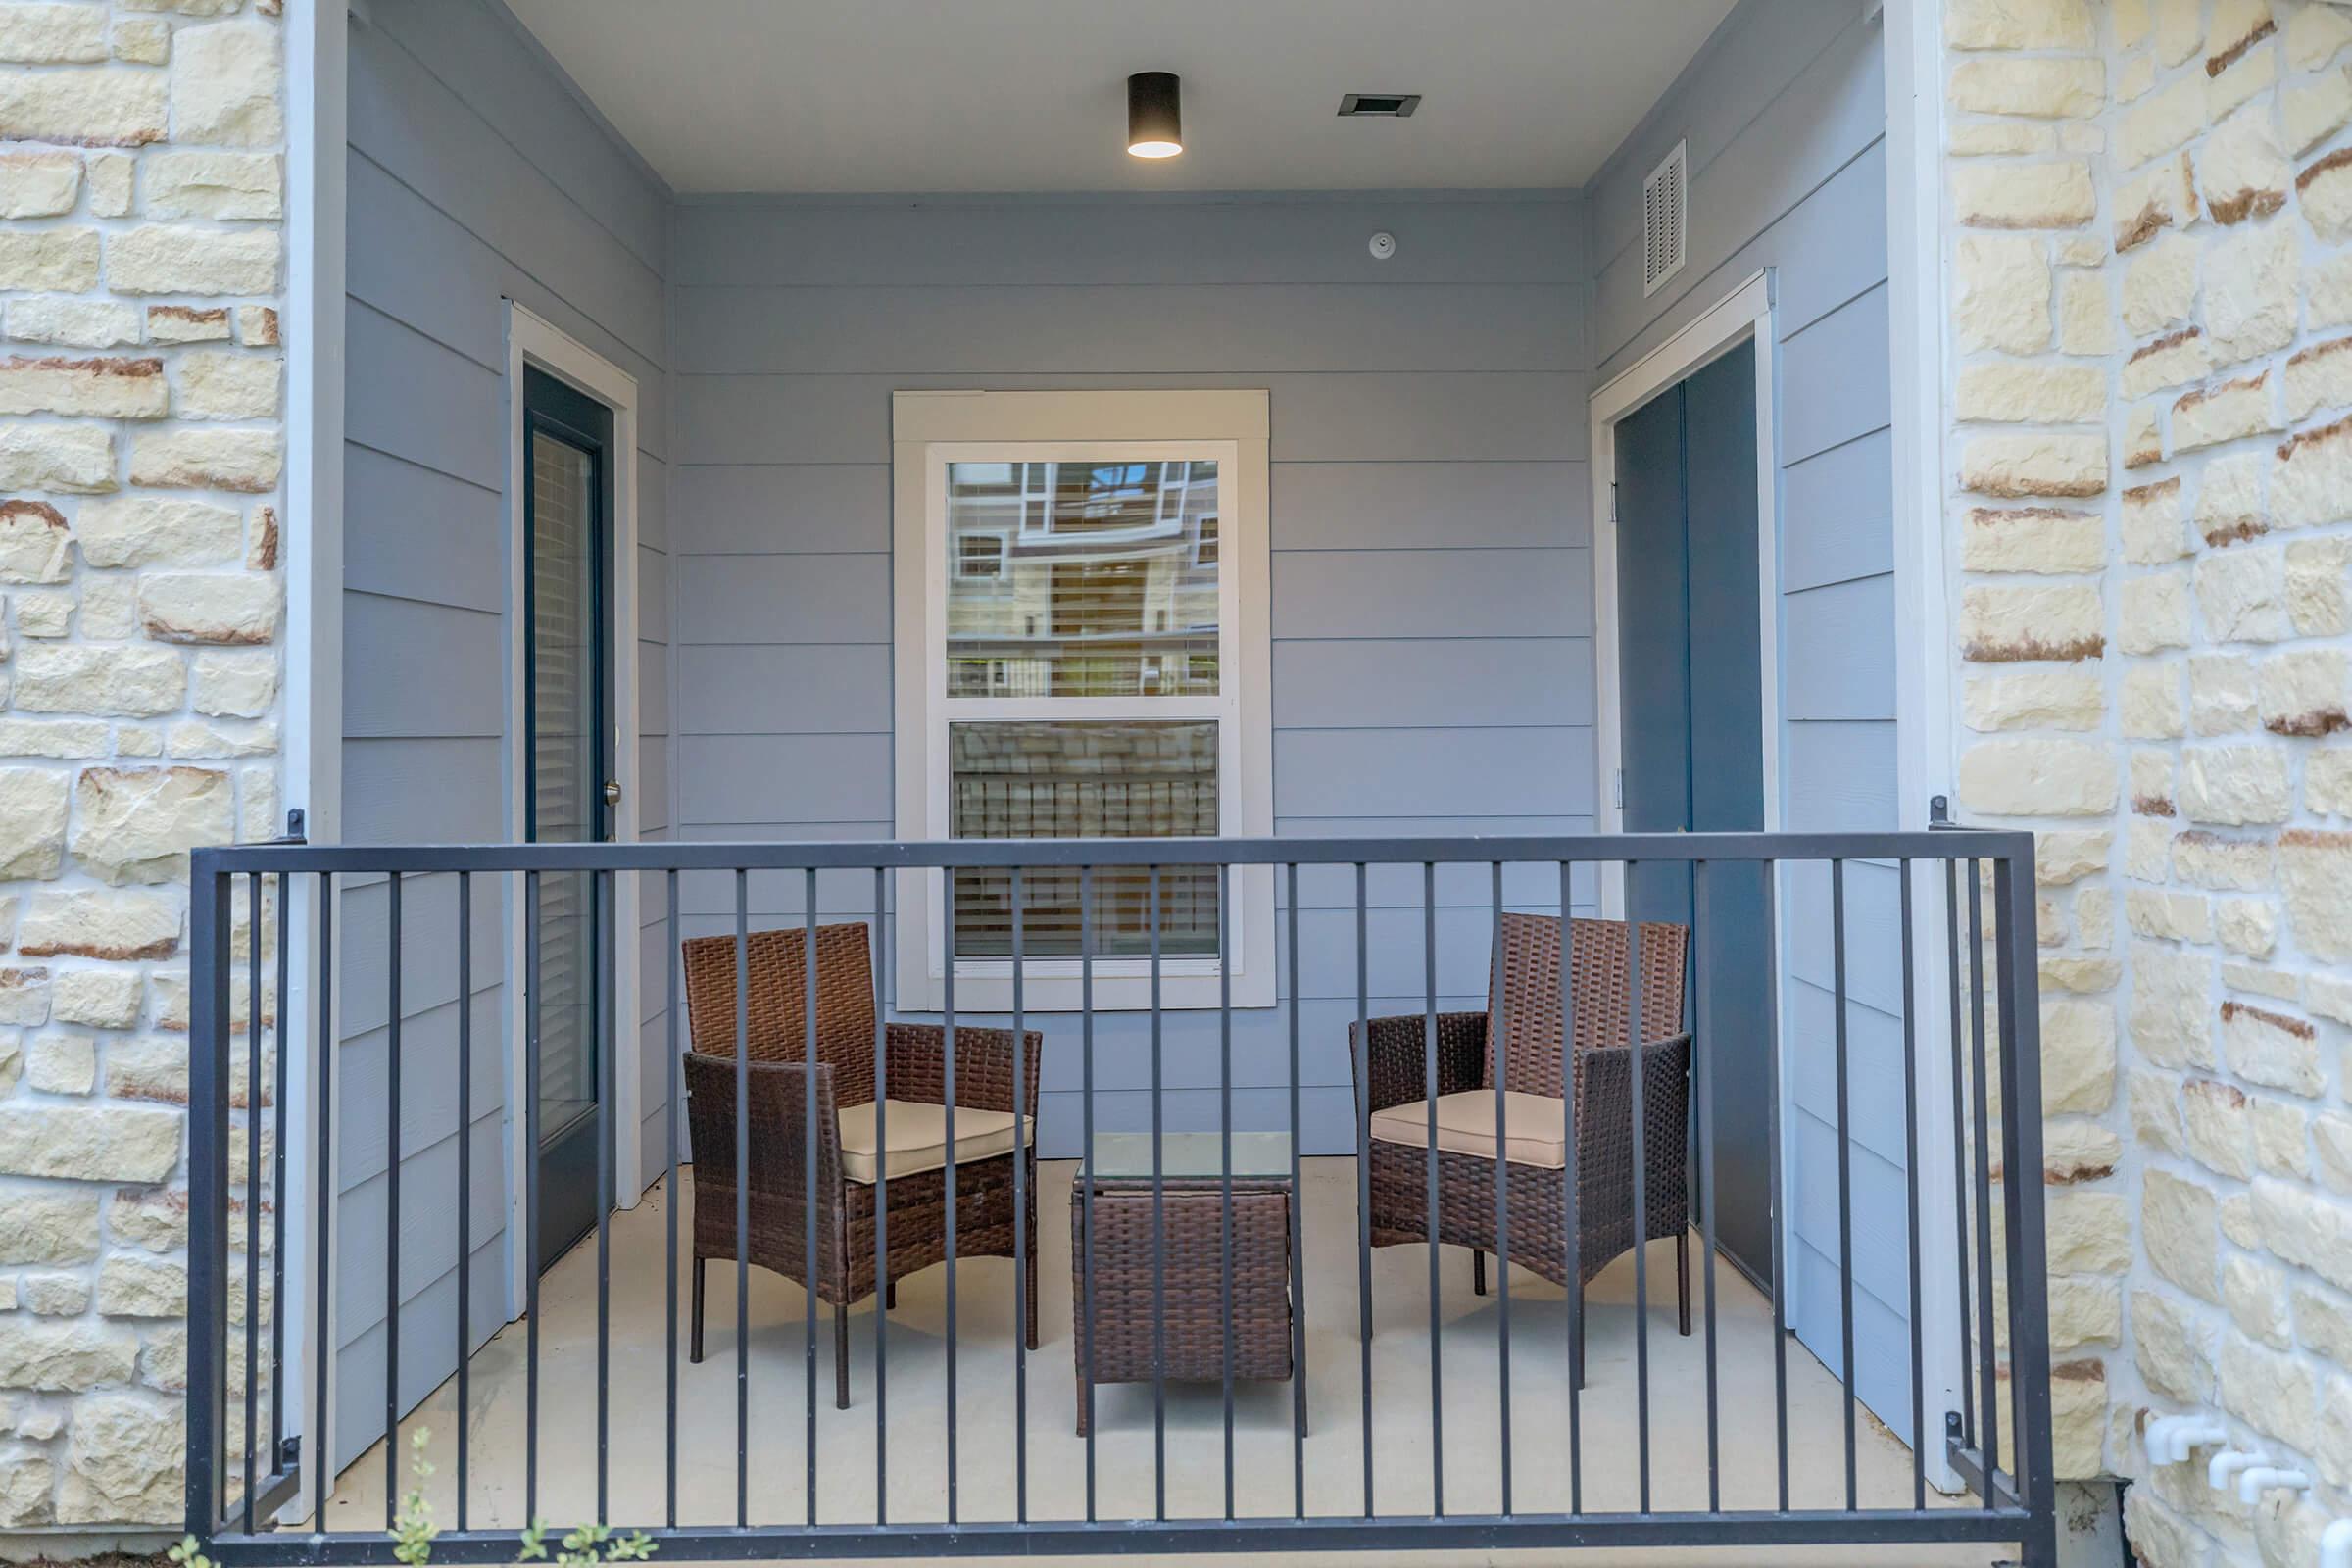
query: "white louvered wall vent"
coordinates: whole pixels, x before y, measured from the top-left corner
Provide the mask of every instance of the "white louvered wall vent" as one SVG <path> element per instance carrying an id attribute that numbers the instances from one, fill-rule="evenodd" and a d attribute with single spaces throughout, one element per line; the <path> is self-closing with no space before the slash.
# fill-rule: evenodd
<path id="1" fill-rule="evenodd" d="M 1679 141 L 1670 153 L 1647 176 L 1644 191 L 1644 295 L 1652 294 L 1681 270 L 1686 261 L 1687 194 L 1687 143 Z"/>

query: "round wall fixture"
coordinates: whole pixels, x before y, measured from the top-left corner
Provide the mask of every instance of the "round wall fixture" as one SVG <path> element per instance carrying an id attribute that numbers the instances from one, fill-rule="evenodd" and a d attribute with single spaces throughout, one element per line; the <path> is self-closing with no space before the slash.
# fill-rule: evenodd
<path id="1" fill-rule="evenodd" d="M 1376 260 L 1385 261 L 1393 258 L 1396 249 L 1396 241 L 1392 233 L 1385 231 L 1379 231 L 1370 236 L 1368 243 L 1369 254 Z"/>
<path id="2" fill-rule="evenodd" d="M 1132 156 L 1148 159 L 1173 158 L 1183 152 L 1179 77 L 1168 72 L 1145 72 L 1132 74 L 1127 78 L 1129 121 L 1129 137 L 1127 149 Z"/>

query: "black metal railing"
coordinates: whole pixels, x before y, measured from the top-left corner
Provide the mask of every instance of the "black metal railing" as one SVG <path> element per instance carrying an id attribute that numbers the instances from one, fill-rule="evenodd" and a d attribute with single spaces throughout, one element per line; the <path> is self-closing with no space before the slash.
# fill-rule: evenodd
<path id="1" fill-rule="evenodd" d="M 195 852 L 192 901 L 187 1526 L 220 1563 L 391 1562 L 404 1493 L 430 1494 L 440 1561 L 509 1560 L 524 1524 L 554 1507 L 652 1534 L 670 1558 L 2017 1542 L 2028 1564 L 2054 1562 L 2032 837 L 1961 831 L 1475 838 L 334 847 L 288 842 Z M 1568 939 L 1560 942 L 1559 1093 L 1613 1107 L 1597 1132 L 1564 1106 L 1564 1166 L 1494 1165 L 1471 1300 L 1444 1269 L 1439 1100 L 1482 1049 L 1441 1003 L 1481 993 L 1502 961 L 1505 913 L 1589 914 L 1600 871 L 1686 929 L 1695 1023 L 1653 1043 L 1642 994 L 1644 926 L 1627 928 L 1626 1053 L 1576 1054 Z M 647 943 L 641 1099 L 660 1083 L 661 1125 L 619 1126 L 621 1036 L 602 982 L 594 1240 L 541 1289 L 539 1142 L 537 1023 L 505 988 L 541 961 L 539 878 L 584 872 L 608 921 L 633 884 Z M 819 1196 L 842 1138 L 819 1114 L 851 1072 L 869 1074 L 878 1118 L 910 1073 L 943 1079 L 945 1311 L 906 1333 L 889 1323 L 907 1227 L 878 1127 L 867 1235 Z M 680 946 L 692 935 L 733 939 L 733 1030 L 732 1107 L 733 1370 L 701 1371 L 703 1250 L 683 1255 L 690 1032 Z M 938 1038 L 893 1018 L 894 876 L 1004 872 L 1011 957 L 945 964 Z M 1234 922 L 1271 918 L 1279 985 L 1271 1010 L 1237 1007 L 1225 964 L 1214 1006 L 1184 1015 L 1163 1004 L 1159 885 L 1164 868 L 1214 871 L 1218 952 L 1233 955 Z M 1377 1040 L 1404 1040 L 1426 1095 L 1424 1280 L 1375 1256 L 1400 1238 L 1367 1157 L 1308 1189 L 1315 1158 L 1369 1150 Z M 1718 1273 L 1718 1146 L 1725 1070 L 1811 1098 L 1798 1130 L 1765 1095 L 1770 1267 Z M 754 1227 L 772 1227 L 812 1275 L 871 1245 L 871 1417 L 821 1408 L 819 1291 L 753 1274 Z M 1653 1345 L 1650 1212 L 1660 1086 L 1689 1101 L 1685 1119 L 1702 1339 Z M 1011 1040 L 1010 1287 L 971 1262 L 1007 1253 L 957 1165 L 956 1109 L 975 1119 L 974 1041 Z M 1086 1150 L 1102 1160 L 1071 1175 L 1071 1249 L 1070 1387 L 1031 1348 L 1043 1166 Z M 1098 1006 L 1098 871 L 1143 872 L 1149 999 L 1135 1027 Z M 871 1057 L 819 1060 L 819 929 L 850 922 L 870 932 Z M 1024 877 L 1077 874 L 1077 1012 L 1041 1013 L 1023 951 Z M 752 941 L 762 928 L 800 932 L 803 1060 L 755 1061 Z M 1632 1360 L 1590 1354 L 1581 1239 L 1613 1219 L 1631 1229 Z M 1142 1312 L 1152 1405 L 1103 1432 L 1096 1377 L 1117 1351 L 1102 1301 L 1119 1291 Z M 1238 1318 L 1287 1295 L 1285 1416 L 1240 1394 Z M 1735 939 L 1764 954 L 1761 988 L 1730 1022 L 1708 968 Z M 1010 979 L 1008 1008 L 958 1017 L 956 980 L 983 961 Z M 1533 1255 L 1511 1214 L 1563 1200 L 1565 1257 Z M 406 1450 L 427 1416 L 454 1423 L 455 1461 L 424 1482 Z M 1629 1193 L 1580 1177 L 1601 1134 L 1630 1140 Z M 1123 1190 L 1098 1137 L 1119 1125 L 1145 1138 L 1150 1164 Z M 476 1150 L 485 1049 L 509 1064 L 501 1119 Z M 1420 1026 L 1376 1037 L 1375 999 L 1410 1000 Z M 1826 995 L 1830 1023 L 1796 1023 L 1784 981 Z M 955 911 L 933 883 L 930 951 L 954 951 Z M 1235 906 L 1242 868 L 1271 871 L 1268 906 Z M 1271 1232 L 1240 1218 L 1261 1189 L 1288 1201 Z M 1731 867 L 1766 890 L 1730 928 Z M 1509 1144 L 1504 1072 L 1489 1070 L 1495 1146 Z M 657 1221 L 618 1183 L 629 1138 Z M 1236 1156 L 1252 1133 L 1287 1134 L 1287 1159 Z M 694 1359 L 681 1359 L 681 1279 L 693 1269 Z M 1183 1169 L 1178 1123 L 1196 1126 L 1215 1159 Z M 1219 1387 L 1214 1416 L 1170 1387 L 1193 1374 Z M 517 1213 L 486 1263 L 482 1213 Z M 1075 1412 L 1082 1437 L 1044 1431 L 1044 1405 Z M 1308 1074 L 1346 1041 L 1347 1082 Z M 290 1246 L 306 1309 L 284 1312 Z M 838 1357 L 850 1352 L 845 1302 L 832 1301 Z M 1499 1060 L 1512 1019 L 1480 1023 Z M 1302 874 L 1318 946 L 1301 950 Z M 1149 1198 L 1147 1241 L 1120 1240 Z M 1912 1436 L 1900 1454 L 1866 1412 Z"/>

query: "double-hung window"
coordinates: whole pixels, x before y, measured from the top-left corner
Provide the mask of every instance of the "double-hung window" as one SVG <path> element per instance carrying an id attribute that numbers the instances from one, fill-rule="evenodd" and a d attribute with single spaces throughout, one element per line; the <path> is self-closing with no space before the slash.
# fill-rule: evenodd
<path id="1" fill-rule="evenodd" d="M 1266 395 L 1259 391 L 901 393 L 895 401 L 897 809 L 901 836 L 927 839 L 1126 839 L 1264 836 L 1272 832 L 1267 571 Z M 1078 1006 L 1082 958 L 1092 956 L 1095 1005 L 1118 1009 L 1150 1004 L 1152 873 L 1140 867 L 1098 868 L 1088 910 L 1077 867 L 1031 867 L 1022 871 L 1020 935 L 1026 1005 L 1041 1012 Z M 1156 904 L 1163 1006 L 1214 1007 L 1228 982 L 1236 1006 L 1274 1002 L 1272 869 L 1171 865 L 1158 870 Z M 1014 930 L 1009 870 L 904 871 L 898 893 L 899 1004 L 913 1010 L 939 1007 L 953 960 L 959 1011 L 1009 1007 Z"/>

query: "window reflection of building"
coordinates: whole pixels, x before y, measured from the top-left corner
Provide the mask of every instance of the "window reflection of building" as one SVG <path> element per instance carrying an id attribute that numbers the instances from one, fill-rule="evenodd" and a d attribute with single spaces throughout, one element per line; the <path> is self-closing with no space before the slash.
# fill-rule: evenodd
<path id="1" fill-rule="evenodd" d="M 947 604 L 950 696 L 1032 697 L 1205 696 L 1218 692 L 1218 474 L 1212 460 L 960 463 L 950 466 L 949 499 L 952 574 Z"/>

